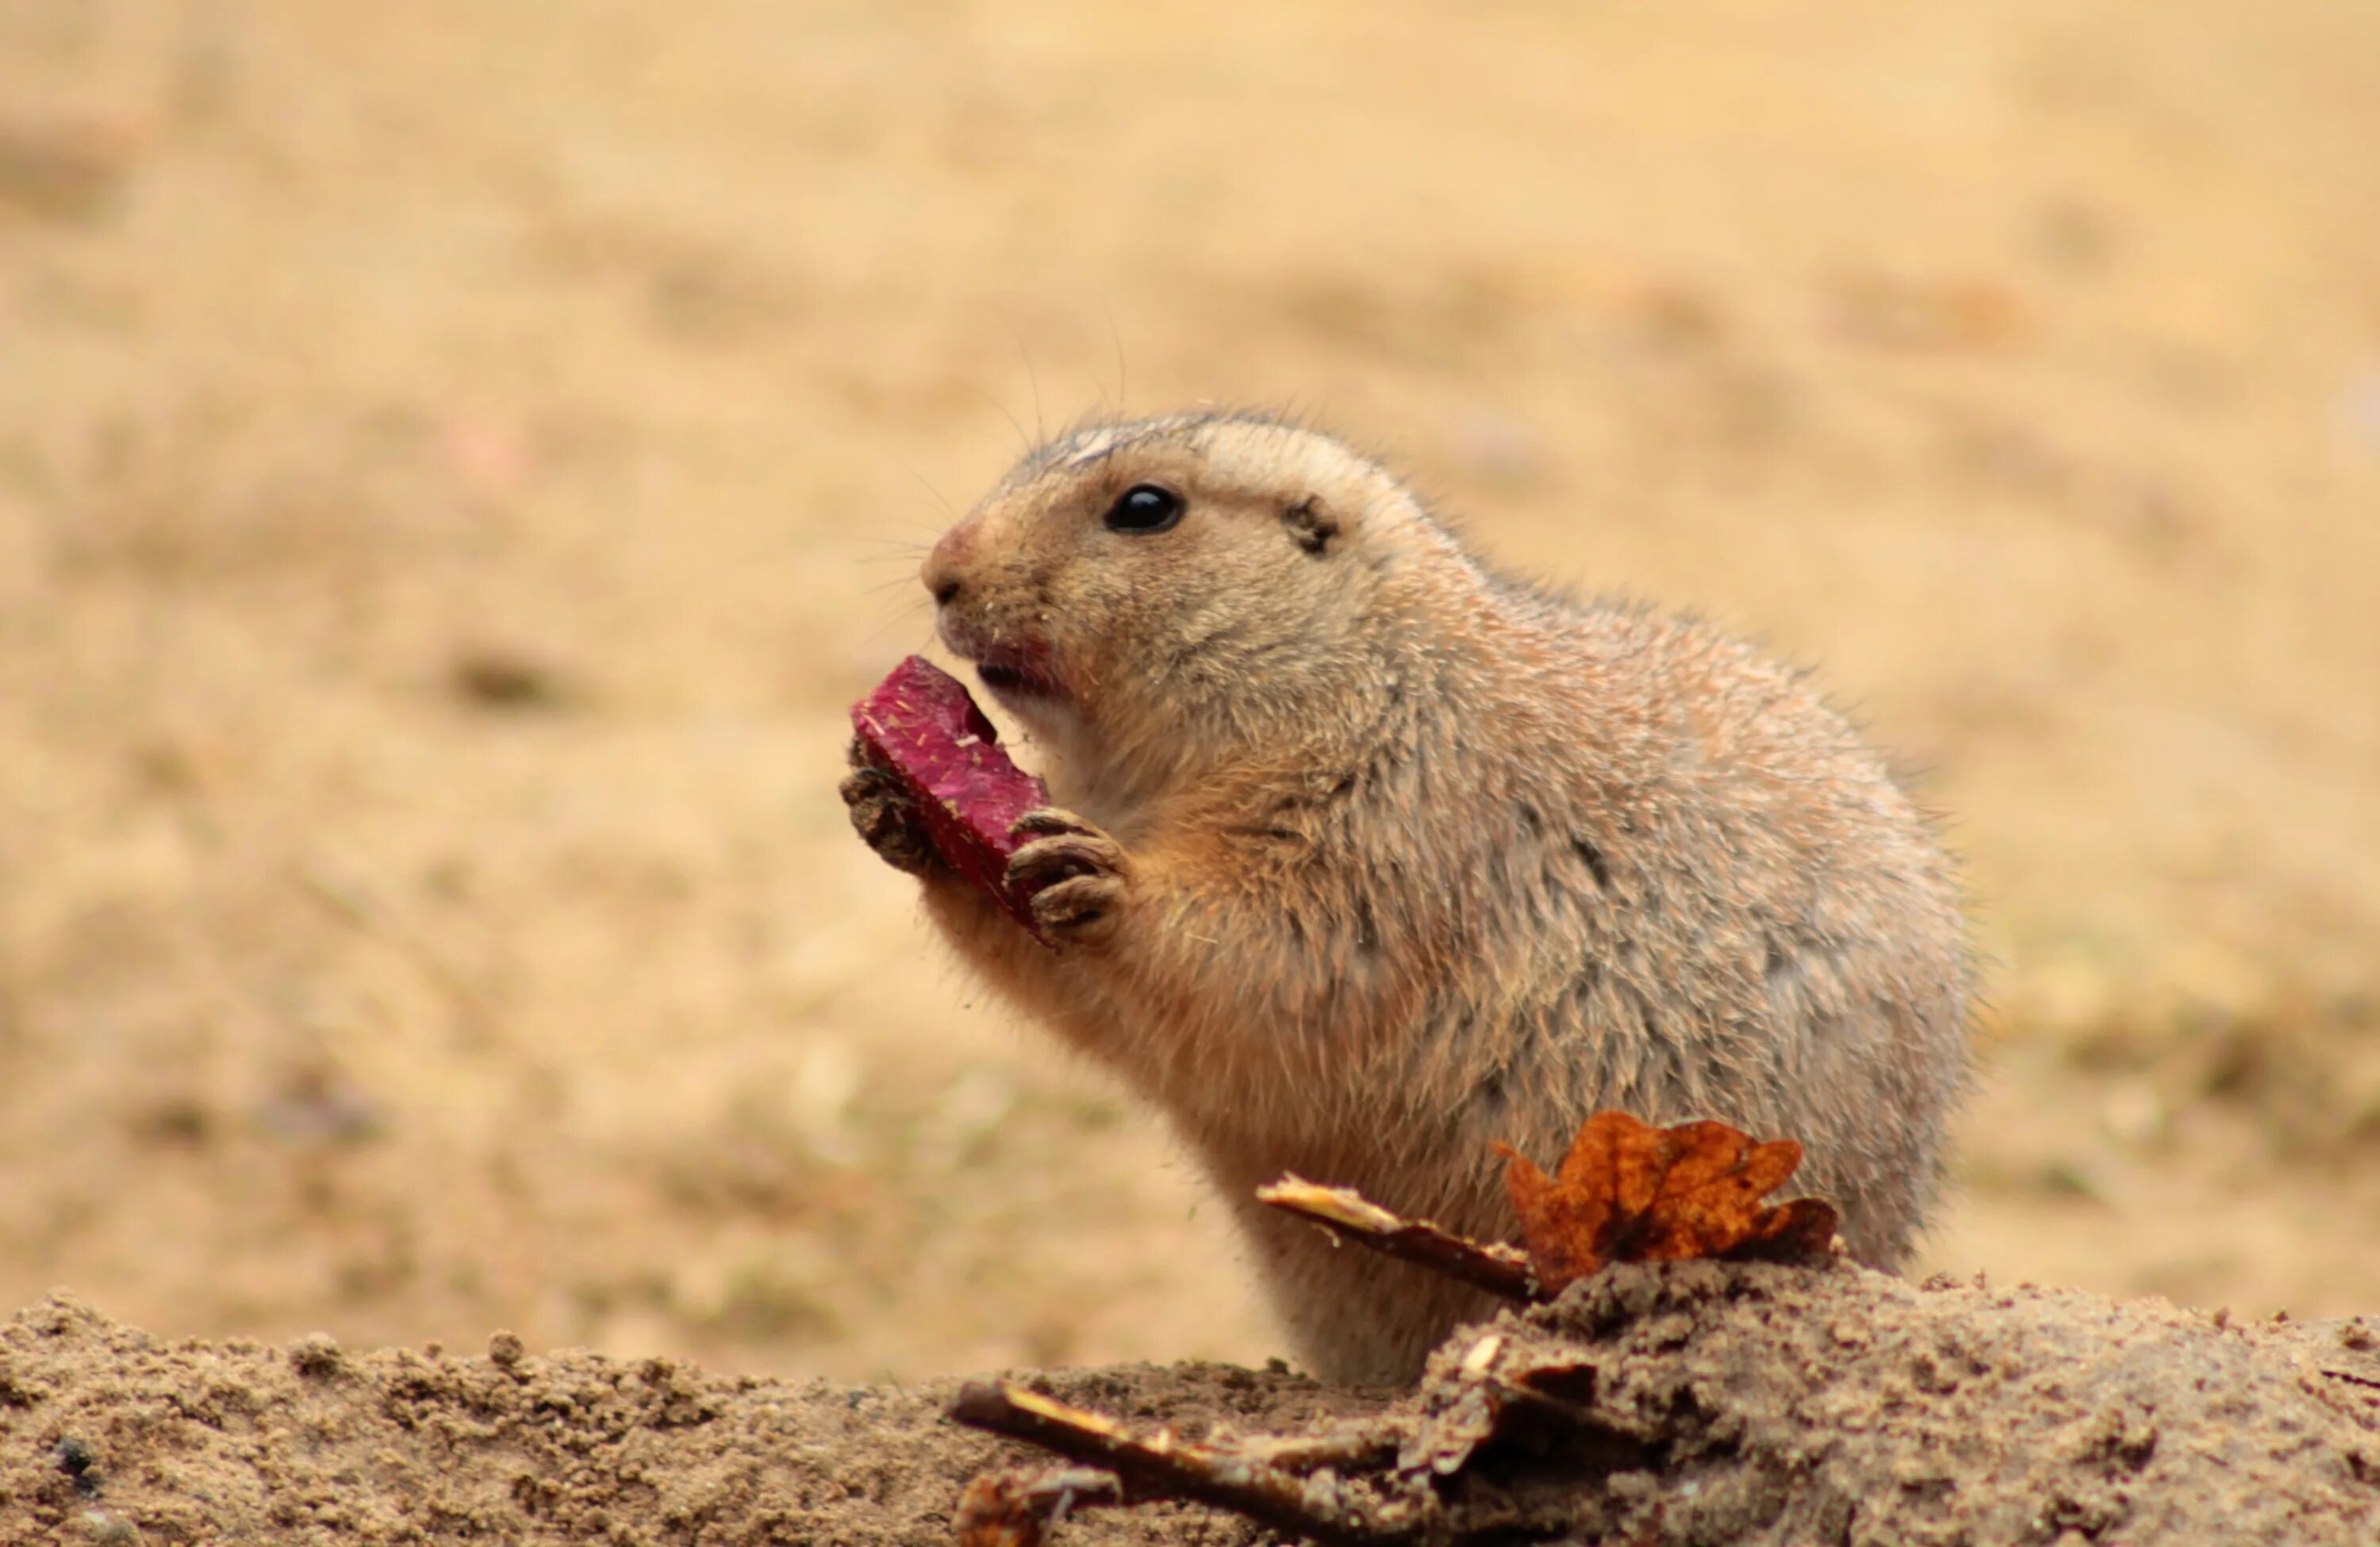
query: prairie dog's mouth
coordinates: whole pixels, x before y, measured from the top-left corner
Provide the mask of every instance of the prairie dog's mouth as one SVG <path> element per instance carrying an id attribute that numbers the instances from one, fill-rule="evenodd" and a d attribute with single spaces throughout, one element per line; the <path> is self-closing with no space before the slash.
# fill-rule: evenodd
<path id="1" fill-rule="evenodd" d="M 1062 688 L 1057 681 L 1036 664 L 1022 657 L 1002 652 L 978 662 L 977 674 L 987 688 L 1003 699 L 1022 698 L 1043 699 L 1062 697 Z"/>
<path id="2" fill-rule="evenodd" d="M 1050 648 L 1038 639 L 1011 637 L 1008 640 L 987 641 L 972 620 L 953 615 L 951 609 L 942 608 L 937 625 L 944 644 L 959 656 L 972 663 L 982 684 L 1004 701 L 1036 707 L 1048 702 L 1067 700 L 1065 687 L 1054 666 Z"/>

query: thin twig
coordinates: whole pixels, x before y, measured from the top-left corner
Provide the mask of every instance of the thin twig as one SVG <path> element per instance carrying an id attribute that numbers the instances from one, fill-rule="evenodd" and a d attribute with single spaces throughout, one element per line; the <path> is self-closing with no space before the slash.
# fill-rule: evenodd
<path id="1" fill-rule="evenodd" d="M 1298 1479 L 1227 1449 L 1179 1442 L 1166 1430 L 1148 1441 L 1138 1440 L 1104 1417 L 1006 1383 L 970 1383 L 963 1387 L 950 1412 L 957 1422 L 1028 1443 L 1073 1460 L 1115 1473 L 1131 1498 L 1160 1497 L 1188 1500 L 1231 1510 L 1267 1528 L 1337 1547 L 1399 1547 L 1412 1540 L 1410 1534 L 1336 1518 L 1309 1502 Z"/>
<path id="2" fill-rule="evenodd" d="M 1399 1448 L 1397 1432 L 1378 1432 L 1368 1428 L 1330 1433 L 1281 1436 L 1257 1435 L 1233 1439 L 1233 1448 L 1253 1460 L 1294 1475 L 1330 1468 L 1344 1473 L 1383 1469 L 1394 1462 Z"/>
<path id="3" fill-rule="evenodd" d="M 1337 1235 L 1393 1258 L 1408 1261 L 1513 1301 L 1534 1304 L 1547 1297 L 1537 1288 L 1526 1255 L 1515 1247 L 1474 1242 L 1426 1221 L 1411 1221 L 1367 1200 L 1352 1189 L 1325 1187 L 1291 1175 L 1256 1190 L 1258 1200 L 1317 1224 Z"/>

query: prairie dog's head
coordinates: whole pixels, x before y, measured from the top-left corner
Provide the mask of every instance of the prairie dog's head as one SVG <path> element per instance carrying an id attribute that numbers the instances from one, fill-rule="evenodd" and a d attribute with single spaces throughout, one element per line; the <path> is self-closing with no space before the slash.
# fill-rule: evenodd
<path id="1" fill-rule="evenodd" d="M 1033 453 L 938 543 L 921 568 L 946 645 L 972 662 L 999 700 L 1070 762 L 1115 773 L 1180 771 L 1285 730 L 1321 732 L 1382 688 L 1381 620 L 1414 554 L 1451 546 L 1393 478 L 1329 437 L 1267 419 L 1200 415 L 1089 426 Z"/>

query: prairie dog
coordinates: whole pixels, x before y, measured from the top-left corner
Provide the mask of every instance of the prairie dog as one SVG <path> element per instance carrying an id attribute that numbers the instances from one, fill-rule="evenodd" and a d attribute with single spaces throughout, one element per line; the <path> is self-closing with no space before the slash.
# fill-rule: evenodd
<path id="1" fill-rule="evenodd" d="M 1902 1264 L 1937 1185 L 1946 1121 L 1966 1083 L 1967 950 L 1954 873 L 1928 822 L 1852 728 L 1791 669 L 1693 621 L 1551 593 L 1487 568 L 1386 471 L 1322 433 L 1259 416 L 1196 414 L 1086 427 L 1032 453 L 936 545 L 921 568 L 943 640 L 1044 749 L 1054 809 L 1027 817 L 1011 878 L 1043 886 L 1033 906 L 1054 953 L 934 859 L 896 788 L 865 766 L 844 782 L 855 824 L 886 859 L 921 877 L 928 910 L 960 955 L 1015 1004 L 1166 1112 L 1243 1224 L 1273 1303 L 1306 1362 L 1338 1381 L 1407 1381 L 1453 1327 L 1491 1309 L 1482 1296 L 1329 1240 L 1253 1201 L 1252 1188 L 1292 1171 L 1483 1237 L 1516 1235 L 1492 1140 L 1551 1164 L 1586 1115 L 1615 1106 L 1658 1123 L 1707 1115 L 1807 1147 L 1796 1186 L 1837 1200 L 1851 1250 L 1880 1269 Z"/>

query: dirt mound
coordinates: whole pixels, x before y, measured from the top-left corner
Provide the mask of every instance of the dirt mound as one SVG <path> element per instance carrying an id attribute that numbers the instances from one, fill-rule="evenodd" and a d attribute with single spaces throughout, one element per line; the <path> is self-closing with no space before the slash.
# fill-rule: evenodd
<path id="1" fill-rule="evenodd" d="M 393 1543 L 467 1540 L 602 1543 L 832 1541 L 851 1544 L 946 1541 L 959 1488 L 1009 1448 L 942 1421 L 955 1381 L 878 1387 L 722 1376 L 664 1359 L 623 1362 L 577 1351 L 529 1357 L 511 1334 L 495 1334 L 484 1357 L 455 1358 L 432 1350 L 348 1350 L 319 1335 L 281 1349 L 252 1343 L 164 1342 L 109 1320 L 71 1297 L 56 1297 L 18 1315 L 0 1337 L 0 1541 L 186 1542 Z M 1049 1377 L 1050 1390 L 1083 1405 L 1177 1425 L 1282 1426 L 1366 1404 L 1294 1376 L 1211 1364 L 1071 1371 Z M 1176 1541 L 1162 1512 L 1102 1522 L 1104 1541 Z"/>
<path id="2" fill-rule="evenodd" d="M 2077 1292 L 1912 1284 L 1845 1267 L 1821 1273 L 1763 1266 L 1693 1263 L 1609 1273 L 1516 1322 L 1490 1358 L 1453 1346 L 1433 1361 L 1415 1454 L 1460 1456 L 1447 1512 L 1467 1536 L 1534 1527 L 1599 1540 L 1685 1544 L 2282 1541 L 2371 1543 L 2380 1515 L 2380 1322 L 2237 1326 L 2159 1302 L 2120 1303 Z"/>
<path id="3" fill-rule="evenodd" d="M 1375 1526 L 1433 1540 L 1562 1536 L 1653 1542 L 2371 1541 L 2380 1512 L 2380 1322 L 2240 1327 L 2159 1304 L 2125 1305 L 2078 1293 L 1907 1284 L 1867 1273 L 1695 1263 L 1617 1271 L 1442 1350 L 1421 1391 L 1399 1400 L 1230 1366 L 1131 1367 L 1034 1375 L 1036 1387 L 1146 1429 L 1373 1434 L 1373 1471 L 1354 1466 L 1312 1490 Z M 401 1542 L 468 1539 L 553 1542 L 940 1542 L 968 1477 L 1032 1457 L 942 1420 L 955 1382 L 868 1387 L 720 1376 L 662 1358 L 630 1363 L 577 1352 L 531 1358 L 505 1333 L 476 1358 L 407 1350 L 352 1351 L 317 1336 L 288 1347 L 160 1342 L 64 1297 L 22 1312 L 0 1336 L 0 1541 Z M 1069 1543 L 1255 1541 L 1255 1529 L 1182 1504 L 1083 1516 L 1062 1528 Z"/>

